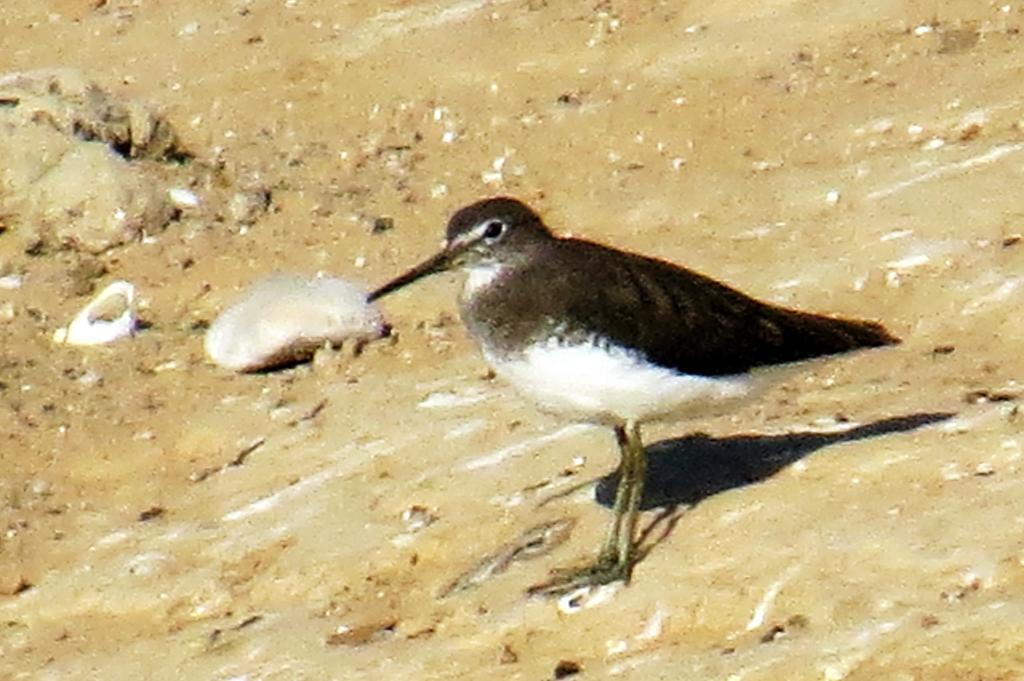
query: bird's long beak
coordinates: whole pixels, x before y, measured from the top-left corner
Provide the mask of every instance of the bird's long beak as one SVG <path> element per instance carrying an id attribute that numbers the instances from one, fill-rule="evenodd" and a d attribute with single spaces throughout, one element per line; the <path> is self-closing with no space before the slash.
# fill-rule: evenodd
<path id="1" fill-rule="evenodd" d="M 396 290 L 427 276 L 447 270 L 453 266 L 460 249 L 446 248 L 370 293 L 367 298 L 368 302 L 374 301 Z"/>

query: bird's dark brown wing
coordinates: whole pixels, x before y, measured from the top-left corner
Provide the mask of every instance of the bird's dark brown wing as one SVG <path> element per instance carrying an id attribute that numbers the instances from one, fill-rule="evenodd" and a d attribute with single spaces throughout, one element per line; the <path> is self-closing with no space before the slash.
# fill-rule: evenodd
<path id="1" fill-rule="evenodd" d="M 519 303 L 547 313 L 551 321 L 563 319 L 569 328 L 588 329 L 612 343 L 633 349 L 655 363 L 689 374 L 712 376 L 734 374 L 757 367 L 781 364 L 900 342 L 876 322 L 835 318 L 767 304 L 707 277 L 667 262 L 615 250 L 589 242 L 566 240 L 556 242 L 562 254 L 539 265 L 533 274 L 542 294 Z M 549 265 L 558 262 L 558 271 Z"/>

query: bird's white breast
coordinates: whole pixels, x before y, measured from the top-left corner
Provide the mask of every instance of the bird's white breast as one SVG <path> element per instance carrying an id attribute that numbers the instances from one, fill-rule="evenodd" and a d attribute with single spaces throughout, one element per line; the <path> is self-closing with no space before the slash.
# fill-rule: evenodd
<path id="1" fill-rule="evenodd" d="M 640 422 L 692 416 L 716 411 L 752 394 L 759 382 L 747 374 L 710 377 L 684 374 L 644 361 L 642 357 L 626 349 L 614 346 L 586 344 L 568 345 L 553 340 L 532 346 L 519 356 L 501 358 L 485 352 L 496 372 L 523 394 L 536 401 L 543 410 L 576 420 L 614 425 L 632 421 Z"/>

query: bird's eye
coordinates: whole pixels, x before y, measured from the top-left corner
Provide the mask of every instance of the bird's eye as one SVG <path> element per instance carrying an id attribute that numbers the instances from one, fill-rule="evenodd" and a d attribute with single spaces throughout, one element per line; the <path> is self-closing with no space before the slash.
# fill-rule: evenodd
<path id="1" fill-rule="evenodd" d="M 485 225 L 483 235 L 485 239 L 491 240 L 496 239 L 501 236 L 505 229 L 505 223 L 499 220 L 492 220 Z"/>

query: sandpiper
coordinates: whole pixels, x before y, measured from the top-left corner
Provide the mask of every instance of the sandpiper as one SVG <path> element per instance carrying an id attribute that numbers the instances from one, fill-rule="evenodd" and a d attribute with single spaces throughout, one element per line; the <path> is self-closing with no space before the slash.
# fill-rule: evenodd
<path id="1" fill-rule="evenodd" d="M 719 412 L 754 394 L 780 374 L 771 368 L 821 357 L 900 342 L 878 323 L 809 313 L 762 302 L 706 276 L 665 261 L 615 249 L 584 240 L 555 236 L 532 208 L 510 197 L 484 199 L 458 210 L 449 221 L 443 250 L 370 294 L 372 301 L 431 274 L 459 267 L 468 273 L 460 301 L 462 319 L 496 373 L 546 411 L 573 420 L 607 425 L 613 429 L 621 454 L 620 475 L 610 528 L 594 562 L 581 569 L 562 571 L 543 589 L 552 592 L 621 580 L 628 583 L 638 555 L 636 526 L 647 464 L 640 431 L 642 423 Z"/>

